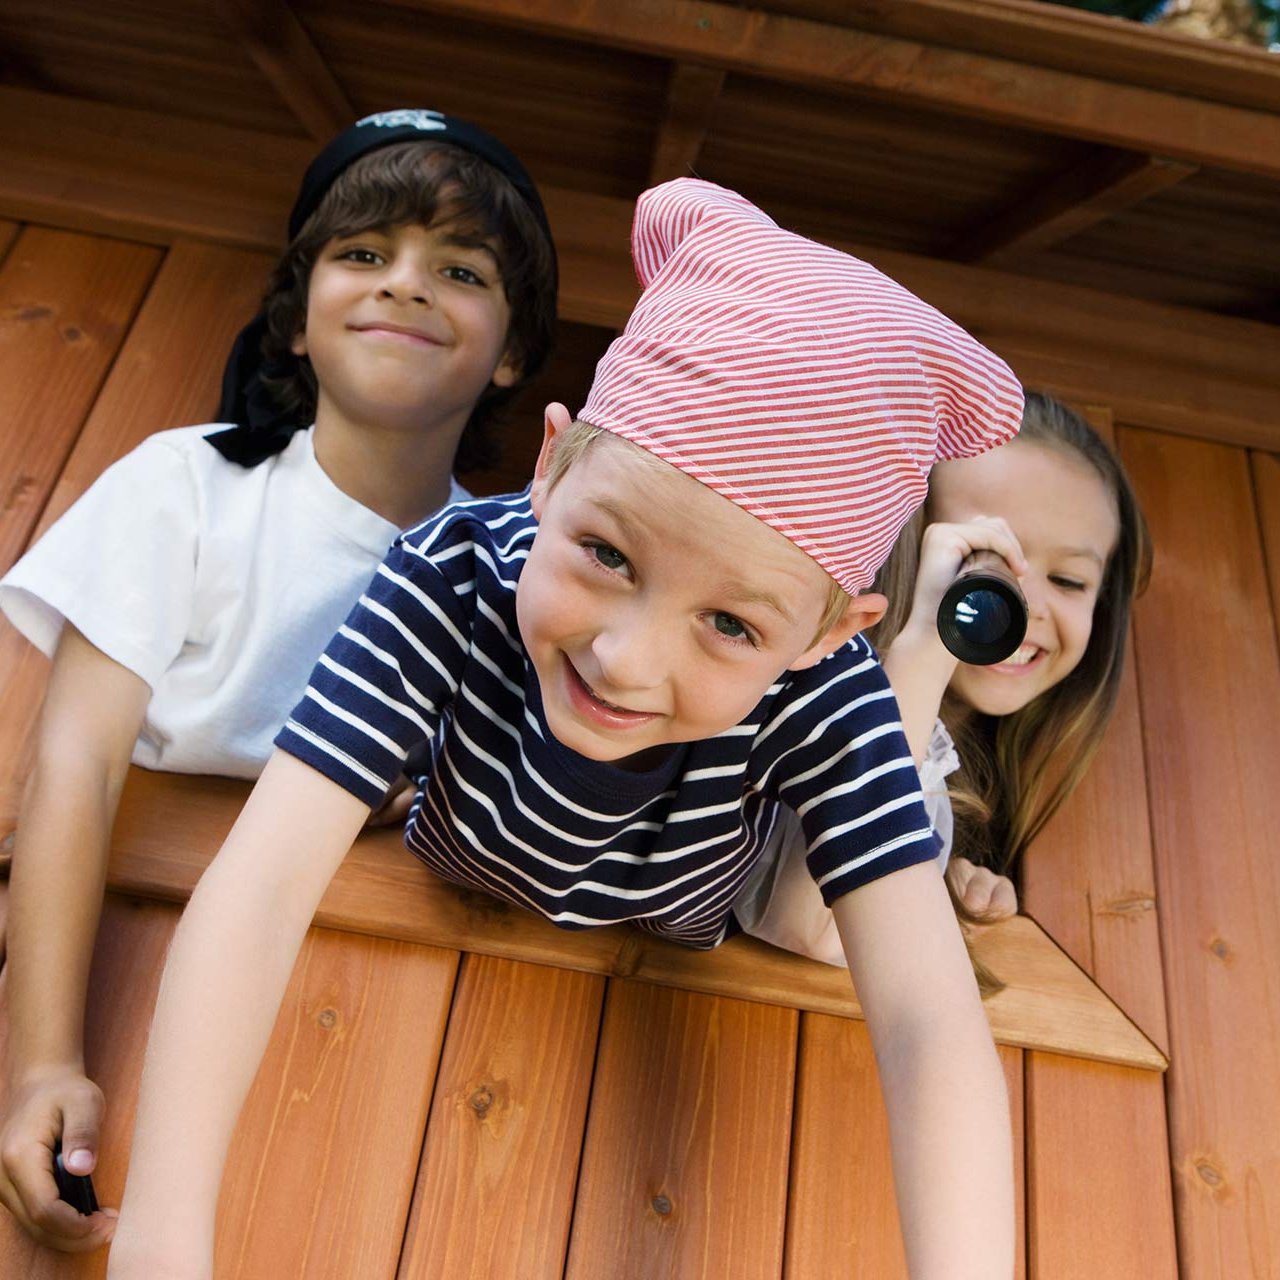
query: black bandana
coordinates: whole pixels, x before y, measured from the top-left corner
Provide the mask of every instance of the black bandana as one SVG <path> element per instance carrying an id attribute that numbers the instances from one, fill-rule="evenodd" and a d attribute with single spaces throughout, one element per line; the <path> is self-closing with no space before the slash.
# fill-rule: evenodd
<path id="1" fill-rule="evenodd" d="M 499 141 L 473 124 L 434 110 L 404 109 L 369 115 L 339 135 L 322 150 L 307 169 L 288 222 L 289 241 L 293 241 L 337 177 L 356 160 L 372 151 L 401 142 L 430 140 L 448 143 L 481 157 L 501 172 L 526 202 L 551 239 L 550 227 L 539 193 L 521 162 Z M 260 312 L 237 336 L 224 371 L 218 421 L 237 424 L 210 434 L 204 438 L 229 460 L 250 468 L 284 449 L 294 433 L 310 423 L 298 420 L 276 405 L 263 384 L 262 341 L 266 331 L 266 317 Z"/>

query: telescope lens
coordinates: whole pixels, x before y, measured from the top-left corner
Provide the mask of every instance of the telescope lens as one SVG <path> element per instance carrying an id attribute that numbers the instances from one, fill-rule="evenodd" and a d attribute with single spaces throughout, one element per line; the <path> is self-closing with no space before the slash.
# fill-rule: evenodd
<path id="1" fill-rule="evenodd" d="M 955 603 L 954 618 L 957 628 L 971 644 L 983 647 L 997 643 L 1010 632 L 1012 613 L 1006 598 L 1001 594 L 989 589 L 976 589 L 969 592 Z"/>

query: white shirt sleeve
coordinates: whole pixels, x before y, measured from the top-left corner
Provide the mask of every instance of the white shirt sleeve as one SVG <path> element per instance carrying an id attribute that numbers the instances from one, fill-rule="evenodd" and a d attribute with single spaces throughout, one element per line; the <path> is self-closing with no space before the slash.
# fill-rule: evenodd
<path id="1" fill-rule="evenodd" d="M 0 608 L 20 631 L 47 655 L 52 655 L 65 620 L 70 622 L 98 649 L 142 678 L 152 689 L 182 648 L 189 627 L 197 562 L 199 493 L 185 452 L 162 435 L 152 437 L 109 468 L 0 580 Z"/>

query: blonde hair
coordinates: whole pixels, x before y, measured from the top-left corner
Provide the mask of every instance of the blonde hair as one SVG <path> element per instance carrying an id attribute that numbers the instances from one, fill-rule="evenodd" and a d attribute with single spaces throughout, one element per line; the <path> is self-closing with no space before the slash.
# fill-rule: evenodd
<path id="1" fill-rule="evenodd" d="M 1082 779 L 1099 746 L 1120 688 L 1132 601 L 1146 588 L 1152 555 L 1147 525 L 1116 455 L 1081 416 L 1047 395 L 1028 391 L 1019 440 L 1073 452 L 1091 466 L 1103 482 L 1115 506 L 1119 527 L 1117 543 L 1109 558 L 1095 605 L 1089 643 L 1075 670 L 1020 710 L 1002 718 L 975 713 L 951 694 L 945 695 L 939 715 L 954 737 L 961 764 L 950 789 L 956 814 L 954 852 L 1007 875 Z M 880 650 L 888 648 L 905 623 L 910 609 L 925 518 L 922 511 L 908 524 L 877 579 L 877 588 L 889 596 L 889 611 L 869 636 Z"/>
<path id="2" fill-rule="evenodd" d="M 557 439 L 546 468 L 545 480 L 548 494 L 561 481 L 573 465 L 582 458 L 600 436 L 607 434 L 604 429 L 583 421 L 575 419 Z M 834 578 L 829 578 L 829 588 L 824 610 L 812 643 L 817 643 L 843 616 L 851 598 Z M 612 436 L 635 449 L 655 465 L 669 466 L 654 455 L 619 436 Z"/>

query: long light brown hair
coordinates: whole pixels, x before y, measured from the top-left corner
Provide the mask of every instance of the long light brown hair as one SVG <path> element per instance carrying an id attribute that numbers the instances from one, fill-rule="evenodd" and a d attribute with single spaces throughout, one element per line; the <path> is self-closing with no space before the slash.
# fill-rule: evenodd
<path id="1" fill-rule="evenodd" d="M 1090 638 L 1080 662 L 1069 675 L 1018 711 L 1000 718 L 974 712 L 948 692 L 939 714 L 954 738 L 962 767 L 950 780 L 955 820 L 954 853 L 1008 875 L 1032 841 L 1080 782 L 1099 746 L 1117 697 L 1122 674 L 1132 601 L 1146 586 L 1152 560 L 1148 528 L 1124 471 L 1111 449 L 1080 415 L 1045 394 L 1028 391 L 1019 440 L 1074 452 L 1098 473 L 1114 503 L 1119 523 L 1118 541 L 1108 560 L 1095 604 Z M 920 539 L 927 518 L 928 504 L 904 530 L 874 587 L 889 597 L 890 610 L 870 637 L 881 651 L 889 647 L 909 614 L 919 556 Z"/>

